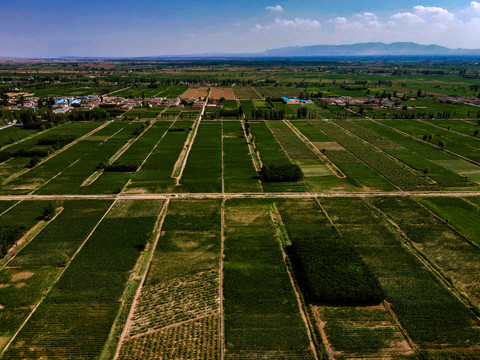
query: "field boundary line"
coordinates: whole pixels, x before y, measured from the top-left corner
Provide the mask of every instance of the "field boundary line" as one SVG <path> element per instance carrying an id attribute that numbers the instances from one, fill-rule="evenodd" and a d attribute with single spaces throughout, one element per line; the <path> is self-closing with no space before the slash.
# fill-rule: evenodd
<path id="1" fill-rule="evenodd" d="M 85 154 L 84 155 L 77 159 L 73 162 L 64 168 L 55 175 L 42 184 L 41 184 L 30 192 L 29 191 L 28 195 L 31 195 L 40 189 L 45 186 L 53 180 L 59 176 L 65 171 L 74 165 L 82 159 Z"/>
<path id="2" fill-rule="evenodd" d="M 208 97 L 203 106 L 202 111 L 195 123 L 193 133 L 189 134 L 184 144 L 184 146 L 175 164 L 171 177 L 176 179 L 177 186 L 180 185 L 180 180 L 182 177 L 184 169 L 188 160 L 189 155 L 194 143 L 203 115 L 205 111 L 206 106 L 208 102 Z M 178 168 L 181 163 L 181 167 L 179 170 Z"/>
<path id="3" fill-rule="evenodd" d="M 295 133 L 295 134 L 306 146 L 310 148 L 310 150 L 318 156 L 332 172 L 333 174 L 339 178 L 348 178 L 330 159 L 326 156 L 298 129 L 290 122 L 291 121 L 286 119 L 282 121 Z"/>
<path id="4" fill-rule="evenodd" d="M 126 90 L 132 87 L 133 86 L 130 86 L 125 88 L 117 90 L 116 90 L 107 94 L 106 95 L 108 96 L 115 93 L 125 90 Z"/>
<path id="5" fill-rule="evenodd" d="M 225 317 L 224 310 L 224 287 L 223 283 L 224 277 L 224 255 L 225 233 L 225 204 L 226 200 L 223 198 L 221 206 L 221 241 L 220 258 L 219 271 L 220 269 L 219 278 L 220 304 L 219 308 L 220 312 L 220 344 L 221 360 L 225 360 L 225 325 L 224 321 Z"/>
<path id="6" fill-rule="evenodd" d="M 412 200 L 429 212 L 433 216 L 444 224 L 454 232 L 464 239 L 465 242 L 474 247 L 475 247 L 480 250 L 480 246 L 474 242 L 444 219 L 438 214 L 434 211 L 430 209 L 430 208 L 419 201 L 414 197 L 412 197 Z M 467 199 L 466 199 L 462 197 L 461 199 L 466 202 L 473 206 L 479 210 L 480 210 L 476 205 Z"/>
<path id="7" fill-rule="evenodd" d="M 284 263 L 292 288 L 294 291 L 299 311 L 305 327 L 309 341 L 310 348 L 316 360 L 320 360 L 317 348 L 315 344 L 318 340 L 314 334 L 313 325 L 307 313 L 307 306 L 295 280 L 291 270 L 291 264 L 288 256 L 284 248 L 283 239 L 289 239 L 288 234 L 282 220 L 281 215 L 276 206 L 269 206 L 269 212 L 272 224 L 274 228 L 276 237 L 278 241 Z M 334 359 L 333 351 L 328 344 L 327 338 L 321 332 L 322 342 L 328 355 L 329 359 Z"/>
<path id="8" fill-rule="evenodd" d="M 85 239 L 79 247 L 71 257 L 68 263 L 62 270 L 44 293 L 40 299 L 27 317 L 23 322 L 9 341 L 4 347 L 0 353 L 1 358 L 13 342 L 24 327 L 39 307 L 43 302 L 49 295 L 70 265 L 77 255 L 82 249 L 87 242 L 110 211 L 117 201 L 118 200 L 114 200 L 110 206 Z"/>
<path id="9" fill-rule="evenodd" d="M 244 138 L 247 144 L 249 150 L 249 154 L 251 158 L 254 167 L 257 174 L 260 174 L 263 165 L 260 157 L 256 151 L 256 146 L 253 140 L 253 137 L 250 132 L 250 136 L 247 136 L 245 124 L 245 119 L 241 120 L 240 121 L 243 131 Z M 261 180 L 258 176 L 258 180 L 260 187 L 262 194 L 264 191 L 263 185 Z"/>
<path id="10" fill-rule="evenodd" d="M 480 320 L 480 312 L 476 303 L 469 298 L 469 296 L 459 289 L 452 280 L 451 280 L 443 273 L 443 269 L 439 266 L 435 264 L 419 249 L 415 245 L 411 239 L 405 233 L 398 224 L 388 217 L 388 215 L 365 199 L 362 199 L 365 204 L 371 209 L 371 211 L 379 215 L 382 221 L 393 235 L 400 239 L 402 243 L 412 255 L 416 257 L 424 266 L 437 279 L 468 309 L 477 320 Z"/>
<path id="11" fill-rule="evenodd" d="M 224 166 L 224 130 L 223 121 L 221 124 L 221 149 L 222 147 L 221 156 L 221 170 L 222 188 L 222 193 L 225 193 L 225 182 L 224 173 L 225 175 Z"/>
<path id="12" fill-rule="evenodd" d="M 66 145 L 57 151 L 51 154 L 42 160 L 35 166 L 31 168 L 27 168 L 16 173 L 6 179 L 2 183 L 2 185 L 8 184 L 10 182 L 27 173 L 31 170 L 36 168 L 54 157 L 83 140 L 94 134 L 109 125 L 112 121 L 107 121 L 105 122 L 86 134 Z"/>
<path id="13" fill-rule="evenodd" d="M 161 235 L 162 229 L 167 212 L 170 200 L 167 199 L 160 210 L 153 233 L 154 238 L 154 242 L 149 244 L 150 245 L 148 251 L 143 252 L 148 255 L 147 262 L 144 268 L 141 268 L 142 256 L 140 255 L 129 279 L 129 283 L 133 286 L 133 280 L 141 274 L 140 280 L 130 307 L 129 312 L 117 344 L 113 358 L 114 360 L 118 359 L 120 352 L 122 346 L 128 333 L 138 300 L 140 296 L 147 276 L 149 271 L 158 242 Z M 113 337 L 115 328 L 118 324 L 119 318 L 127 305 L 125 302 L 125 293 L 122 297 L 122 304 L 119 308 L 115 321 L 112 325 L 110 334 L 99 359 L 105 359 L 110 358 L 108 351 L 108 343 L 115 340 L 110 337 Z M 127 284 L 125 288 L 126 293 L 128 290 L 129 284 Z M 136 270 L 140 273 L 135 274 Z"/>
<path id="14" fill-rule="evenodd" d="M 20 251 L 24 248 L 50 223 L 54 221 L 57 217 L 65 208 L 61 207 L 56 210 L 55 214 L 50 220 L 42 219 L 30 229 L 18 240 L 15 243 L 8 251 L 8 252 L 0 261 L 0 263 L 6 260 L 4 264 L 0 266 L 0 271 L 3 271 L 8 265 L 17 255 Z"/>
<path id="15" fill-rule="evenodd" d="M 15 203 L 1 213 L 0 212 L 0 217 L 7 213 L 8 212 L 13 208 L 15 207 L 23 201 L 23 199 L 20 199 L 16 200 L 12 200 L 17 202 L 15 202 Z"/>
<path id="16" fill-rule="evenodd" d="M 262 99 L 262 100 L 264 99 L 261 95 L 253 86 L 248 86 L 258 95 L 258 99 Z M 248 99 L 251 100 L 255 100 L 253 99 Z M 255 104 L 254 107 L 256 110 Z M 253 102 L 252 103 L 253 105 Z"/>
<path id="17" fill-rule="evenodd" d="M 420 143 L 428 145 L 434 148 L 445 152 L 451 155 L 455 156 L 459 158 L 475 165 L 480 166 L 480 163 L 476 161 L 447 149 L 443 148 L 443 149 L 436 145 L 427 141 L 425 141 L 410 134 L 389 125 L 383 123 L 379 121 L 375 120 L 372 119 L 371 121 L 386 127 L 396 132 L 413 139 Z"/>
<path id="18" fill-rule="evenodd" d="M 412 349 L 419 359 L 424 359 L 423 355 L 422 354 L 418 348 L 415 342 L 413 341 L 394 311 L 389 303 L 385 300 L 384 299 L 382 303 L 384 307 L 388 312 L 394 321 L 396 325 L 402 334 L 409 345 L 411 349 Z"/>

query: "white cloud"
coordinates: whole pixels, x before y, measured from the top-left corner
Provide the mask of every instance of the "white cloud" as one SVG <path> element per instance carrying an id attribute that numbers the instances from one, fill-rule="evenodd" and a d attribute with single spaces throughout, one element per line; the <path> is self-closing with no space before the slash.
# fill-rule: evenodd
<path id="1" fill-rule="evenodd" d="M 480 2 L 472 1 L 470 5 L 471 10 L 475 12 L 476 13 L 480 14 Z"/>
<path id="2" fill-rule="evenodd" d="M 267 6 L 266 9 L 267 11 L 278 12 L 283 12 L 283 9 L 281 5 L 277 5 L 273 6 Z"/>
<path id="3" fill-rule="evenodd" d="M 256 24 L 255 29 L 258 30 L 280 30 L 284 29 L 295 30 L 306 30 L 321 29 L 321 25 L 320 21 L 303 18 L 294 18 L 293 20 L 289 20 L 282 18 L 277 17 L 273 23 L 265 25 Z"/>
<path id="4" fill-rule="evenodd" d="M 467 3 L 463 8 L 453 12 L 441 7 L 419 5 L 412 7 L 410 11 L 388 14 L 380 16 L 371 12 L 366 12 L 347 17 L 341 16 L 320 21 L 314 18 L 296 18 L 290 19 L 279 17 L 269 23 L 255 25 L 251 39 L 252 43 L 262 43 L 264 48 L 269 48 L 293 45 L 326 44 L 340 44 L 361 42 L 378 41 L 389 43 L 400 41 L 410 41 L 425 44 L 436 44 L 454 48 L 480 48 L 480 0 Z"/>

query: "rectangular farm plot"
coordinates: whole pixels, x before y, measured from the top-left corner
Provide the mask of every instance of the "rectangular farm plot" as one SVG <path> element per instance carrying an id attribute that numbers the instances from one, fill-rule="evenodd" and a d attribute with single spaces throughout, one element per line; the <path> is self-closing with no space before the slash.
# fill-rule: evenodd
<path id="1" fill-rule="evenodd" d="M 305 176 L 305 180 L 313 191 L 334 191 L 339 189 L 346 190 L 344 189 L 353 190 L 354 188 L 348 180 L 340 178 L 326 165 L 324 161 L 307 146 L 284 122 L 274 121 L 270 121 L 266 123 L 278 142 L 292 162 L 300 166 Z"/>
<path id="2" fill-rule="evenodd" d="M 250 127 L 254 140 L 255 148 L 264 166 L 273 165 L 284 165 L 292 163 L 285 153 L 284 151 L 275 138 L 265 122 L 249 122 Z M 264 191 L 268 192 L 289 191 L 303 192 L 308 190 L 303 182 L 293 182 L 271 183 L 263 182 Z"/>
<path id="3" fill-rule="evenodd" d="M 224 177 L 225 192 L 260 192 L 262 189 L 251 157 L 242 126 L 240 122 L 223 122 L 223 155 Z"/>
<path id="4" fill-rule="evenodd" d="M 220 280 L 219 267 L 220 256 L 221 200 L 171 200 L 150 269 L 134 312 L 130 326 L 120 352 L 119 359 L 129 359 L 141 357 L 172 358 L 193 358 L 220 359 L 221 336 L 220 331 L 220 309 L 219 305 L 220 289 L 219 284 Z"/>
<path id="5" fill-rule="evenodd" d="M 225 213 L 225 227 L 226 231 L 224 272 L 225 328 L 226 359 L 257 359 L 264 358 L 287 359 L 314 359 L 309 343 L 306 326 L 301 317 L 296 297 L 283 259 L 279 241 L 276 236 L 266 201 L 231 200 L 226 202 Z"/>
<path id="6" fill-rule="evenodd" d="M 457 352 L 469 354 L 469 348 L 477 348 L 480 340 L 479 322 L 470 310 L 459 300 L 402 244 L 402 240 L 387 227 L 383 220 L 376 216 L 361 199 L 321 199 L 321 202 L 345 238 L 353 243 L 365 262 L 377 277 L 394 312 L 410 337 L 427 356 L 432 349 L 432 356 L 442 356 L 448 358 Z"/>
<path id="7" fill-rule="evenodd" d="M 223 93 L 222 88 L 214 87 L 213 86 L 210 90 L 210 92 L 208 98 L 214 100 L 218 100 L 223 97 Z"/>
<path id="8" fill-rule="evenodd" d="M 159 138 L 157 143 L 147 160 L 137 172 L 133 176 L 131 181 L 125 190 L 126 193 L 143 193 L 150 192 L 154 193 L 167 192 L 173 192 L 176 186 L 175 179 L 172 178 L 172 173 L 176 162 L 183 148 L 188 135 L 193 125 L 193 122 L 185 121 L 176 121 L 163 138 Z"/>
<path id="9" fill-rule="evenodd" d="M 11 126 L 6 128 L 0 129 L 0 150 L 6 145 L 14 144 L 16 142 L 24 139 L 39 132 L 39 130 L 27 130 L 22 127 L 15 126 Z"/>
<path id="10" fill-rule="evenodd" d="M 5 358 L 26 357 L 44 357 L 70 359 L 98 358 L 112 326 L 128 276 L 150 236 L 164 201 L 119 200 L 114 205 L 64 273 L 55 287 L 24 327 L 5 354 Z"/>
<path id="11" fill-rule="evenodd" d="M 198 132 L 192 145 L 182 177 L 180 181 L 181 186 L 180 190 L 190 192 L 222 192 L 222 148 L 221 143 L 222 131 L 220 123 L 212 122 L 206 122 L 202 121 L 199 126 Z"/>
<path id="12" fill-rule="evenodd" d="M 251 87 L 247 86 L 241 87 L 242 86 L 237 86 L 234 88 L 234 92 L 237 99 L 247 100 L 254 99 L 259 99 L 261 98 L 259 94 Z"/>

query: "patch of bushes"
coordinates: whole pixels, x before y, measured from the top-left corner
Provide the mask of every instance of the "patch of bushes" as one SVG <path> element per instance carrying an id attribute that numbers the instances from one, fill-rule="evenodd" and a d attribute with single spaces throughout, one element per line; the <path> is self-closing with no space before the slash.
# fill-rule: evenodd
<path id="1" fill-rule="evenodd" d="M 271 165 L 263 166 L 261 170 L 261 176 L 263 181 L 268 182 L 292 182 L 299 181 L 303 179 L 303 173 L 301 169 L 298 165 L 294 164 L 288 164 L 284 165 Z"/>
<path id="2" fill-rule="evenodd" d="M 185 129 L 183 128 L 171 128 L 166 131 L 168 132 L 185 132 Z"/>
<path id="3" fill-rule="evenodd" d="M 38 140 L 37 145 L 51 145 L 54 150 L 60 149 L 61 148 L 77 139 L 77 137 L 73 135 L 51 135 Z"/>
<path id="4" fill-rule="evenodd" d="M 294 238 L 292 244 L 288 249 L 296 275 L 308 300 L 315 303 L 335 305 L 372 305 L 380 303 L 384 298 L 384 294 L 377 279 L 362 260 L 354 247 L 346 240 L 337 236 L 320 235 L 316 237 L 300 238 Z"/>
<path id="5" fill-rule="evenodd" d="M 48 149 L 35 149 L 25 150 L 21 149 L 16 151 L 13 155 L 15 157 L 38 157 L 42 158 L 48 156 L 51 152 L 51 148 L 46 148 Z"/>
<path id="6" fill-rule="evenodd" d="M 25 123 L 23 127 L 24 130 L 42 130 L 51 128 L 55 126 L 55 123 L 46 121 L 37 121 L 33 122 Z"/>
<path id="7" fill-rule="evenodd" d="M 98 169 L 102 169 L 106 172 L 134 172 L 139 168 L 139 164 L 133 163 L 120 163 L 116 164 L 112 164 L 110 165 L 100 164 Z"/>
<path id="8" fill-rule="evenodd" d="M 9 248 L 18 240 L 22 237 L 26 230 L 26 226 L 5 226 L 0 228 L 0 257 L 4 257 L 8 252 Z"/>

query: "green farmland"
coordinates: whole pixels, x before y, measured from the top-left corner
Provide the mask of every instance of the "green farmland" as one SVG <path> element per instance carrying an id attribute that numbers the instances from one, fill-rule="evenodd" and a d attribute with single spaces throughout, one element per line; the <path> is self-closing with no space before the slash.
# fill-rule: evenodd
<path id="1" fill-rule="evenodd" d="M 79 67 L 70 61 L 0 62 L 0 101 L 4 102 L 0 115 L 0 359 L 145 360 L 322 360 L 339 359 L 471 360 L 480 358 L 480 93 L 478 65 L 472 59 L 431 61 L 400 59 L 338 61 L 334 59 L 262 60 L 238 59 L 120 59 L 84 60 Z M 78 99 L 63 115 L 55 100 Z M 20 102 L 38 104 L 37 110 L 18 109 Z"/>

